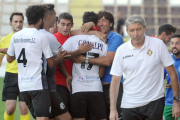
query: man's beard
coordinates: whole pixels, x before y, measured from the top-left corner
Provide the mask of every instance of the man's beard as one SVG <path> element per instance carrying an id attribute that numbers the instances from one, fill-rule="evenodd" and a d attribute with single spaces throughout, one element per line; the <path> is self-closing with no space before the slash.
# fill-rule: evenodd
<path id="1" fill-rule="evenodd" d="M 173 52 L 174 48 L 173 50 L 170 51 L 174 54 L 172 55 L 179 55 L 180 53 L 180 51 L 178 49 L 176 53 Z"/>

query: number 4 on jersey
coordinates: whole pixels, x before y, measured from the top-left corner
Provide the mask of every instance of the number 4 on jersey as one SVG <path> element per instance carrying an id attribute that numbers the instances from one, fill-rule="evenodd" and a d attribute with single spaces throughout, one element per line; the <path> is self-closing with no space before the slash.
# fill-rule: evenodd
<path id="1" fill-rule="evenodd" d="M 23 63 L 24 67 L 26 67 L 27 60 L 26 57 L 25 52 L 25 48 L 22 48 L 22 49 L 19 56 L 17 60 L 18 63 Z M 22 60 L 21 58 L 22 55 Z"/>

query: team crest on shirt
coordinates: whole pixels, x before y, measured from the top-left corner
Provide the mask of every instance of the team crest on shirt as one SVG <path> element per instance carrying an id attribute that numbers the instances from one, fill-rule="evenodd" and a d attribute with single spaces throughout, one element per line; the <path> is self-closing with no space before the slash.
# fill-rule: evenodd
<path id="1" fill-rule="evenodd" d="M 148 49 L 147 54 L 150 56 L 154 53 L 150 50 L 152 49 Z"/>
<path id="2" fill-rule="evenodd" d="M 65 109 L 65 106 L 63 102 L 60 103 L 60 108 L 63 109 Z"/>

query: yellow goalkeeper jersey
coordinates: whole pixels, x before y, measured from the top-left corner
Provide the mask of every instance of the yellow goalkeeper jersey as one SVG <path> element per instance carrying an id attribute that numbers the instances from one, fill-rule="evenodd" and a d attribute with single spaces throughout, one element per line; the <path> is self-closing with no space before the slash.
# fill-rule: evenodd
<path id="1" fill-rule="evenodd" d="M 2 38 L 0 42 L 0 48 L 8 48 L 10 44 L 11 39 L 13 35 L 13 33 L 10 33 L 10 34 Z M 14 73 L 18 73 L 18 68 L 16 60 L 12 61 L 14 62 L 8 63 L 7 61 L 6 68 L 6 72 Z M 0 54 L 4 55 L 6 54 L 1 53 Z"/>

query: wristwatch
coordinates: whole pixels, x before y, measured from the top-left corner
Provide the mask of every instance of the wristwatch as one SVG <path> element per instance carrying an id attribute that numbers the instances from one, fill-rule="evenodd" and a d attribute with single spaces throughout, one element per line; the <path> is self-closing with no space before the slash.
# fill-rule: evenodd
<path id="1" fill-rule="evenodd" d="M 85 63 L 88 64 L 89 62 L 89 58 L 87 56 L 85 59 Z"/>
<path id="2" fill-rule="evenodd" d="M 173 97 L 173 100 L 175 100 L 179 102 L 180 101 L 180 97 L 178 95 L 177 97 Z"/>

